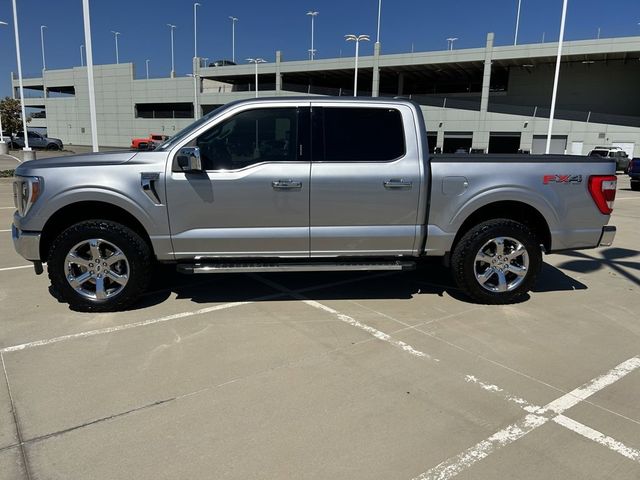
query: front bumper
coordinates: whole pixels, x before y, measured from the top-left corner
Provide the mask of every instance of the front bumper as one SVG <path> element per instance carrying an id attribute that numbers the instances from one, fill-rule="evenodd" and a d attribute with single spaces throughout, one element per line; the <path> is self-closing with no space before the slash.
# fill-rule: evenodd
<path id="1" fill-rule="evenodd" d="M 26 232 L 21 230 L 14 225 L 12 225 L 12 238 L 15 250 L 23 257 L 27 260 L 36 262 L 40 261 L 40 246 L 41 232 Z"/>
<path id="2" fill-rule="evenodd" d="M 607 247 L 612 245 L 616 234 L 616 226 L 604 226 L 602 230 L 602 234 L 598 246 L 601 247 Z"/>

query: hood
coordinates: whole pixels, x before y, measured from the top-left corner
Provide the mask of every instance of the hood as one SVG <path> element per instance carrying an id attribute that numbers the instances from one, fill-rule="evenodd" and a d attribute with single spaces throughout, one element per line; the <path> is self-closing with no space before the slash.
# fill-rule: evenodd
<path id="1" fill-rule="evenodd" d="M 28 161 L 20 164 L 17 168 L 15 174 L 18 175 L 28 174 L 28 171 L 34 169 L 70 167 L 85 167 L 123 164 L 132 159 L 139 152 L 123 151 L 111 152 L 85 154 L 58 157 L 52 157 Z"/>

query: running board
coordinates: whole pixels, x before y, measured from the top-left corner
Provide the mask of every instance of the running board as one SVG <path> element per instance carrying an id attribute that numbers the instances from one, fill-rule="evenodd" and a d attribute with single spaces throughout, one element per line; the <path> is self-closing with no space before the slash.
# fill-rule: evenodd
<path id="1" fill-rule="evenodd" d="M 216 273 L 245 273 L 252 272 L 256 273 L 265 272 L 316 272 L 321 271 L 325 272 L 334 271 L 389 271 L 412 270 L 416 268 L 416 263 L 412 261 L 393 261 L 391 262 L 373 262 L 329 263 L 325 262 L 309 263 L 216 263 L 177 264 L 177 272 L 185 274 Z"/>

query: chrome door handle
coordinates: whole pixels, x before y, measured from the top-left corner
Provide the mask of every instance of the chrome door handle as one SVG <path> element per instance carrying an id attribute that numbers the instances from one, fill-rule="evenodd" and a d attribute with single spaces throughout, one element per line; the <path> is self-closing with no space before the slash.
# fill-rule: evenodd
<path id="1" fill-rule="evenodd" d="M 291 180 L 277 180 L 272 182 L 272 188 L 276 190 L 281 190 L 302 189 L 302 182 L 295 181 Z"/>
<path id="2" fill-rule="evenodd" d="M 383 182 L 384 188 L 389 189 L 411 189 L 412 187 L 412 182 L 410 181 L 405 181 L 402 179 L 390 179 L 390 180 Z"/>

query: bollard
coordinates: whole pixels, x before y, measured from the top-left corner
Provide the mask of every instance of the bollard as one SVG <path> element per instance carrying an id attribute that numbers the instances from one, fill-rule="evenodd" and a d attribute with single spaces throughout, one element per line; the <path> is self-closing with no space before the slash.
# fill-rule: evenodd
<path id="1" fill-rule="evenodd" d="M 28 149 L 30 150 L 23 149 L 23 163 L 24 161 L 35 160 L 36 158 L 36 153 L 34 150 Z"/>
<path id="2" fill-rule="evenodd" d="M 2 141 L 0 141 L 0 155 L 4 155 L 8 154 L 9 150 L 8 145 L 6 142 Z"/>

